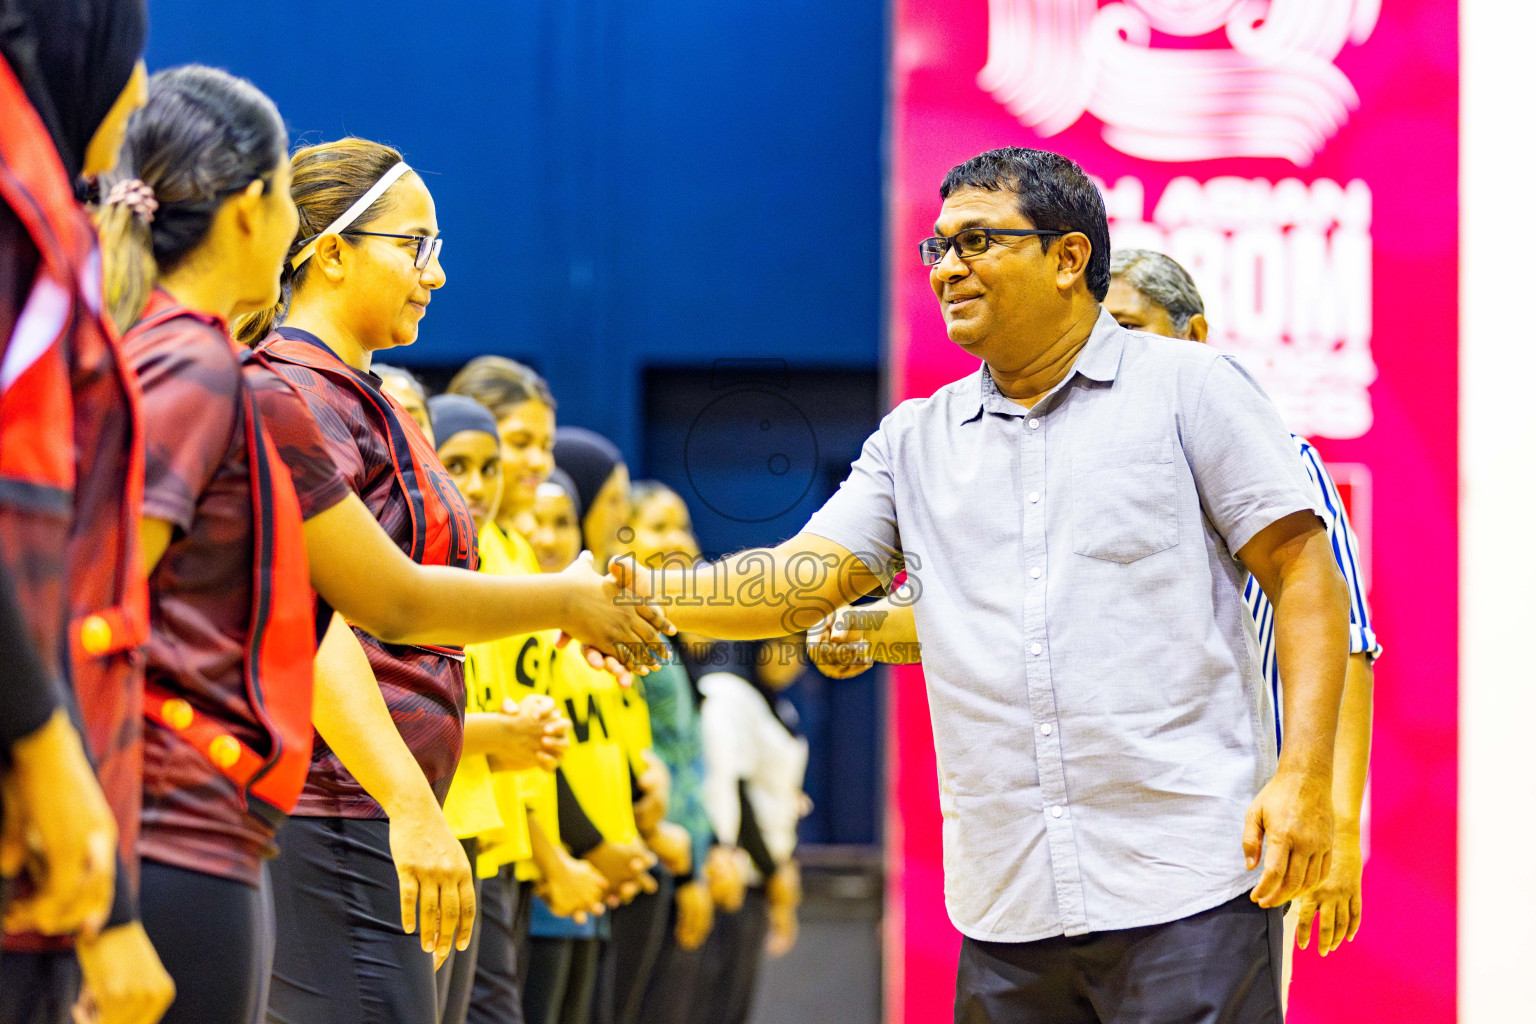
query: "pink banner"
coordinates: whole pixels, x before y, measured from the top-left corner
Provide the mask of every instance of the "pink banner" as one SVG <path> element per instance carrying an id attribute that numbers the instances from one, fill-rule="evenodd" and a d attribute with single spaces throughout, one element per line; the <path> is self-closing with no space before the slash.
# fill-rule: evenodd
<path id="1" fill-rule="evenodd" d="M 1360 1021 L 1451 1022 L 1455 1018 L 1457 727 L 1457 8 L 1444 0 L 894 0 L 890 361 L 893 401 L 926 394 L 974 369 L 975 363 L 948 340 L 916 250 L 939 210 L 938 186 L 949 167 L 991 147 L 1018 145 L 1056 150 L 1076 159 L 1103 184 L 1115 247 L 1154 247 L 1189 267 L 1205 296 L 1215 344 L 1234 353 L 1259 377 L 1294 430 L 1312 439 L 1329 463 L 1363 540 L 1376 628 L 1387 651 L 1378 665 L 1363 925 L 1357 939 L 1326 959 L 1299 951 L 1291 995 L 1291 1024 L 1353 1024 Z M 887 967 L 887 1021 L 924 1024 L 950 1019 L 958 936 L 944 911 L 935 764 L 921 673 L 901 670 L 890 703 Z"/>

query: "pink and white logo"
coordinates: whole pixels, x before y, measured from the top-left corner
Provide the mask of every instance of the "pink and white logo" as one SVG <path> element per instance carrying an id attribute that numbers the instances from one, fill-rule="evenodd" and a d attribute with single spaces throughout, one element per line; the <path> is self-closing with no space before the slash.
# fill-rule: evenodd
<path id="1" fill-rule="evenodd" d="M 1190 161 L 1229 157 L 1277 157 L 1305 167 L 1346 121 L 1359 102 L 1355 88 L 1334 63 L 1346 42 L 1358 45 L 1368 39 L 1379 17 L 1381 0 L 1129 0 L 1101 5 L 1099 0 L 990 0 L 988 58 L 977 83 L 1028 127 L 1045 138 L 1067 129 L 1087 112 L 1103 122 L 1103 137 L 1110 146 L 1131 156 L 1158 161 Z"/>

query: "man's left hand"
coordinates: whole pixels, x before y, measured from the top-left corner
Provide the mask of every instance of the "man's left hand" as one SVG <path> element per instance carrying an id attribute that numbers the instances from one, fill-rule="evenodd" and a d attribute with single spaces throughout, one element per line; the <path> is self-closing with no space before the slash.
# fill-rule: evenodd
<path id="1" fill-rule="evenodd" d="M 1250 897 L 1263 908 L 1278 907 L 1316 888 L 1329 873 L 1333 831 L 1332 780 L 1330 771 L 1287 770 L 1283 767 L 1263 788 L 1247 812 L 1243 841 L 1248 869 L 1258 866 L 1262 854 L 1264 870 Z"/>
<path id="2" fill-rule="evenodd" d="M 1337 830 L 1332 852 L 1330 868 L 1322 883 L 1314 892 L 1304 895 L 1299 902 L 1296 942 L 1299 948 L 1306 949 L 1310 941 L 1314 916 L 1318 923 L 1318 952 L 1322 957 L 1340 947 L 1344 941 L 1353 941 L 1361 923 L 1363 860 L 1358 832 L 1341 828 Z"/>

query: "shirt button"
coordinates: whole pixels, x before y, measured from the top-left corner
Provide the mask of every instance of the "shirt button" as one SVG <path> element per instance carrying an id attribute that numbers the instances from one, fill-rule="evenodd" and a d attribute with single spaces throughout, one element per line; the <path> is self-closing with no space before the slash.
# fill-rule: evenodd
<path id="1" fill-rule="evenodd" d="M 1040 497 L 1039 492 L 1030 492 L 1028 496 L 1029 503 L 1038 503 Z"/>
<path id="2" fill-rule="evenodd" d="M 1031 567 L 1030 574 L 1033 579 L 1038 579 L 1042 576 L 1042 571 L 1040 567 Z"/>
<path id="3" fill-rule="evenodd" d="M 1045 736 L 1050 736 L 1053 730 L 1051 724 L 1045 723 L 1040 726 L 1041 733 Z"/>
<path id="4" fill-rule="evenodd" d="M 1043 650 L 1042 645 L 1038 643 L 1033 643 L 1030 648 L 1031 655 L 1040 656 Z"/>
<path id="5" fill-rule="evenodd" d="M 1061 818 L 1063 814 L 1063 808 L 1059 805 L 1051 807 L 1050 812 L 1053 818 Z"/>
<path id="6" fill-rule="evenodd" d="M 1038 429 L 1040 424 L 1038 419 L 1032 418 L 1028 421 L 1028 426 L 1032 429 Z"/>

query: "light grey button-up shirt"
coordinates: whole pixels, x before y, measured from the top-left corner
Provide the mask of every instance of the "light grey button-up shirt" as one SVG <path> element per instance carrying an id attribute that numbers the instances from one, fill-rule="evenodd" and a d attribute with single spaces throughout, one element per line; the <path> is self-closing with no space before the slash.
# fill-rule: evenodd
<path id="1" fill-rule="evenodd" d="M 1271 709 L 1260 672 L 1254 626 L 1242 600 L 1245 571 L 1233 555 L 1266 526 L 1295 511 L 1313 509 L 1310 485 L 1290 436 L 1267 398 L 1236 361 L 1206 346 L 1123 330 L 1104 311 L 1067 379 L 1028 410 L 999 394 L 986 369 L 894 409 L 868 440 L 848 479 L 804 529 L 846 547 L 887 577 L 903 559 L 920 592 L 914 606 L 940 767 L 947 905 L 957 928 L 978 940 L 1016 942 L 1172 921 L 1221 904 L 1256 884 L 1258 872 L 1246 871 L 1241 843 L 1246 809 L 1277 766 Z"/>

